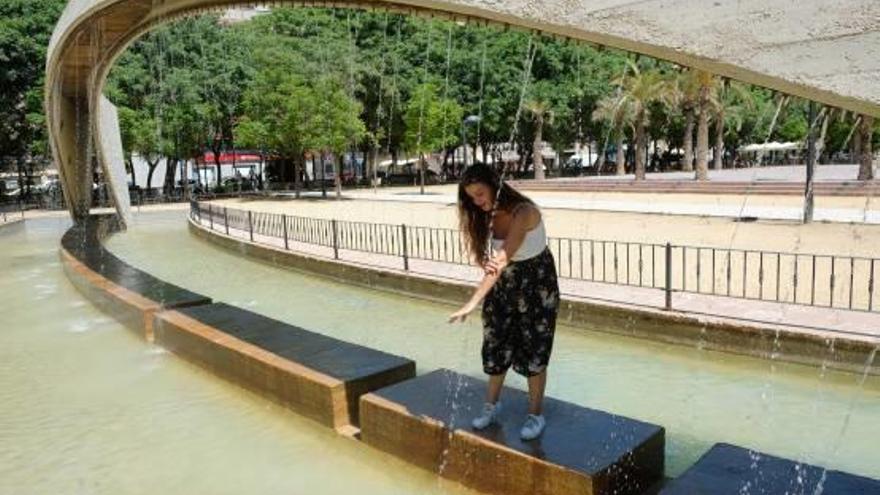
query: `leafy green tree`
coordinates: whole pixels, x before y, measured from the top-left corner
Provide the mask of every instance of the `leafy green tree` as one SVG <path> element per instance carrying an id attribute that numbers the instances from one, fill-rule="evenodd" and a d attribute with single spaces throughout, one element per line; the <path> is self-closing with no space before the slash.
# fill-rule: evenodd
<path id="1" fill-rule="evenodd" d="M 439 96 L 437 85 L 430 82 L 417 87 L 414 91 L 405 114 L 406 129 L 405 144 L 406 149 L 419 155 L 420 191 L 424 194 L 425 155 L 435 150 L 442 149 L 453 145 L 458 142 L 457 130 L 463 116 L 463 111 L 460 105 L 453 100 Z"/>
<path id="2" fill-rule="evenodd" d="M 422 170 L 426 153 L 443 152 L 447 158 L 461 136 L 463 114 L 481 117 L 465 131 L 483 150 L 484 161 L 513 135 L 522 159 L 521 171 L 537 160 L 537 142 L 547 141 L 560 150 L 586 141 L 616 142 L 621 173 L 624 169 L 623 141 L 631 134 L 637 173 L 643 176 L 647 161 L 643 151 L 649 138 L 685 149 L 685 169 L 693 167 L 693 132 L 698 134 L 698 155 L 708 157 L 708 125 L 715 123 L 716 160 L 724 154 L 718 142 L 752 142 L 774 136 L 799 134 L 798 111 L 781 112 L 782 107 L 769 91 L 748 87 L 743 92 L 754 95 L 755 107 L 742 104 L 746 100 L 727 101 L 720 112 L 717 77 L 690 70 L 681 72 L 675 106 L 666 106 L 642 87 L 638 98 L 631 92 L 638 77 L 630 76 L 632 87 L 618 89 L 614 83 L 628 67 L 627 54 L 524 32 L 376 12 L 315 8 L 275 8 L 271 13 L 232 27 L 218 26 L 215 15 L 189 19 L 148 34 L 120 59 L 117 78 L 123 97 L 119 103 L 138 112 L 145 109 L 154 118 L 167 151 L 184 135 L 199 135 L 203 145 L 218 151 L 235 144 L 259 148 L 263 153 L 281 157 L 283 176 L 292 161 L 297 190 L 306 154 L 344 153 L 356 149 L 369 153 L 373 168 L 380 148 L 396 157 L 403 149 L 418 152 Z M 178 88 L 175 106 L 185 102 L 192 107 L 184 112 L 170 111 L 167 86 L 172 78 L 191 80 L 195 98 Z M 640 74 L 680 72 L 670 64 L 642 57 L 636 64 Z M 345 96 L 341 115 L 330 115 L 316 91 L 331 99 L 336 91 Z M 829 140 L 835 144 L 843 142 L 841 124 L 828 123 Z M 315 135 L 315 129 L 335 129 L 338 121 L 344 138 L 329 139 L 335 133 Z M 443 128 L 443 139 L 432 139 L 431 126 Z M 181 131 L 181 122 L 193 122 L 198 132 Z M 355 111 L 360 131 L 348 118 Z M 426 96 L 425 84 L 432 86 L 431 97 Z M 187 78 L 172 74 L 186 69 Z M 321 80 L 334 89 L 318 88 Z"/>
<path id="3" fill-rule="evenodd" d="M 3 0 L 0 4 L 0 66 L 4 68 L 0 72 L 0 168 L 18 167 L 21 193 L 29 192 L 29 184 L 24 183 L 25 168 L 35 166 L 35 161 L 41 161 L 48 153 L 47 138 L 43 108 L 44 76 L 47 48 L 50 36 L 65 4 L 65 0 Z"/>
<path id="4" fill-rule="evenodd" d="M 342 176 L 342 158 L 345 152 L 365 134 L 365 126 L 359 117 L 362 110 L 360 103 L 349 95 L 338 83 L 328 78 L 322 78 L 315 82 L 310 88 L 312 100 L 316 103 L 314 112 L 309 117 L 313 146 L 323 153 L 330 152 L 336 156 L 336 164 L 335 185 L 337 198 L 341 198 Z"/>
<path id="5" fill-rule="evenodd" d="M 293 178 L 297 197 L 299 197 L 301 186 L 301 174 L 304 157 L 304 153 L 310 149 L 315 136 L 310 120 L 317 110 L 317 106 L 308 86 L 300 76 L 286 71 L 282 68 L 266 66 L 256 74 L 253 85 L 244 96 L 244 114 L 237 126 L 237 133 L 250 145 L 259 144 L 275 153 L 285 162 L 294 164 Z M 281 176 L 282 180 L 287 176 L 282 170 Z"/>

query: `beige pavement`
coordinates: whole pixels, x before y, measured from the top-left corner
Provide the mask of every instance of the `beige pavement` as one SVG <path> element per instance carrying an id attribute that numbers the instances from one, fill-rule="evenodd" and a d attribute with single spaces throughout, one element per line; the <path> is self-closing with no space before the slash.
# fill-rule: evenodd
<path id="1" fill-rule="evenodd" d="M 796 294 L 787 283 L 796 272 L 801 284 L 797 291 L 798 305 L 756 299 L 773 299 L 777 292 L 775 277 L 768 276 L 759 287 L 756 254 L 750 255 L 748 272 L 742 278 L 742 260 L 734 258 L 731 262 L 731 294 L 746 295 L 749 299 L 722 297 L 692 292 L 707 291 L 715 282 L 718 293 L 726 293 L 724 260 L 716 257 L 717 267 L 712 267 L 710 251 L 688 251 L 687 292 L 675 291 L 673 298 L 673 309 L 702 318 L 750 321 L 830 335 L 835 331 L 880 337 L 880 294 L 867 292 L 867 263 L 856 264 L 852 277 L 859 290 L 852 295 L 842 280 L 850 277 L 848 263 L 835 263 L 834 306 L 846 308 L 849 298 L 856 307 L 868 308 L 869 302 L 876 312 L 853 311 L 809 306 L 811 285 L 815 285 L 815 303 L 828 304 L 831 288 L 825 285 L 831 266 L 819 259 L 816 285 L 809 282 L 811 266 L 801 257 L 795 271 L 792 259 L 777 260 L 768 256 L 762 262 L 767 273 L 779 266 L 781 274 L 778 298 L 790 302 Z M 806 225 L 784 222 L 737 223 L 729 219 L 666 215 L 602 212 L 545 208 L 544 213 L 551 237 L 588 238 L 632 242 L 664 243 L 671 240 L 680 244 L 727 248 L 772 250 L 797 253 L 876 256 L 880 238 L 880 226 L 821 223 Z M 652 273 L 662 274 L 665 267 L 661 251 L 656 255 L 656 268 L 649 262 L 650 250 L 639 252 L 639 248 L 618 247 L 619 264 L 615 271 L 611 252 L 603 255 L 611 274 L 589 266 L 579 247 L 567 248 L 564 243 L 554 251 L 560 264 L 561 288 L 567 297 L 603 301 L 609 304 L 663 308 L 665 292 L 651 285 L 662 287 L 663 280 L 649 281 Z M 310 199 L 282 200 L 234 199 L 214 202 L 215 206 L 317 218 L 455 229 L 456 223 L 455 207 L 448 203 L 357 199 L 331 200 Z M 460 264 L 410 259 L 410 271 L 428 277 L 475 282 L 481 274 L 476 268 Z M 341 260 L 389 270 L 403 270 L 401 257 L 340 250 Z M 629 250 L 633 266 L 637 266 L 640 253 L 645 267 L 643 287 L 591 281 L 586 279 L 638 283 L 637 271 L 628 274 L 621 249 Z M 332 248 L 292 242 L 289 249 L 315 256 L 333 258 Z M 284 248 L 281 238 L 256 234 L 255 242 Z M 682 288 L 682 278 L 674 267 L 673 287 Z M 246 238 L 249 233 L 232 229 L 231 235 Z M 699 277 L 695 268 L 696 258 L 703 260 Z M 874 272 L 875 279 L 880 279 L 879 262 Z M 534 197 L 540 204 L 542 194 Z"/>
<path id="2" fill-rule="evenodd" d="M 663 244 L 667 242 L 684 245 L 846 256 L 877 256 L 880 251 L 880 225 L 820 222 L 805 225 L 795 221 L 763 220 L 752 222 L 737 222 L 730 218 L 722 217 L 603 211 L 588 209 L 543 207 L 549 236 Z M 374 196 L 370 190 L 347 191 L 342 201 L 329 200 L 307 199 L 296 201 L 289 199 L 268 200 L 234 199 L 216 202 L 231 207 L 245 206 L 254 210 L 309 217 L 381 223 L 457 228 L 453 186 L 436 186 L 427 189 L 428 195 L 419 197 L 417 188 L 382 189 Z M 621 193 L 616 194 L 528 192 L 541 205 L 551 199 L 562 197 L 575 204 L 601 196 L 625 200 L 636 205 L 668 201 L 689 203 L 707 209 L 720 202 L 751 202 L 769 207 L 791 203 L 793 199 L 784 196 L 720 197 L 701 195 L 656 195 Z M 851 198 L 828 197 L 819 201 L 851 206 L 858 203 Z M 879 202 L 871 204 L 880 208 Z"/>

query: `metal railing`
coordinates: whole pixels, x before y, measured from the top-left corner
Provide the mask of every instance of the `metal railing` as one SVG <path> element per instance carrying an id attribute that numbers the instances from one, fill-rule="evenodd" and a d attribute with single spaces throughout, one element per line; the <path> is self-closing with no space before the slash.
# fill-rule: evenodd
<path id="1" fill-rule="evenodd" d="M 880 297 L 875 290 L 875 282 L 880 274 L 880 259 L 875 258 L 707 247 L 588 239 L 548 237 L 548 245 L 554 256 L 559 277 L 570 280 L 662 290 L 665 294 L 665 308 L 672 309 L 673 293 L 686 293 L 858 311 L 875 312 L 880 308 Z M 288 251 L 292 242 L 332 248 L 334 258 L 339 259 L 339 250 L 360 252 L 400 258 L 404 269 L 409 271 L 411 259 L 469 266 L 470 261 L 460 232 L 454 229 L 321 219 L 229 208 L 192 201 L 191 216 L 214 230 L 244 232 L 252 242 L 255 235 L 279 239 Z"/>

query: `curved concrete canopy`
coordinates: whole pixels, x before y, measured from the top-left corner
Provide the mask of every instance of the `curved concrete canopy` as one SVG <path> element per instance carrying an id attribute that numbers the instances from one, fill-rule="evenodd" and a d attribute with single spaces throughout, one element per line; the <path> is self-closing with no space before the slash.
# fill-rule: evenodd
<path id="1" fill-rule="evenodd" d="M 780 0 L 425 0 L 354 1 L 350 2 L 266 2 L 299 6 L 371 8 L 491 21 L 629 50 L 868 115 L 880 117 L 880 3 L 876 0 Z M 97 158 L 108 176 L 120 177 L 112 158 L 118 156 L 118 139 L 103 139 L 102 134 L 118 131 L 112 106 L 100 95 L 111 64 L 130 42 L 151 28 L 183 15 L 250 2 L 228 0 L 70 0 L 51 38 L 47 59 L 46 108 L 50 139 L 73 217 L 78 220 L 88 213 L 91 191 L 91 165 Z M 124 182 L 112 186 L 117 208 L 121 213 L 128 201 Z"/>

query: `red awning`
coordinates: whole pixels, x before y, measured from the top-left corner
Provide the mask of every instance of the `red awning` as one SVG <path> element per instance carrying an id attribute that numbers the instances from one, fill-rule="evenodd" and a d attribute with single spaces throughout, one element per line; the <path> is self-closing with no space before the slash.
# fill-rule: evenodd
<path id="1" fill-rule="evenodd" d="M 229 165 L 234 164 L 243 166 L 260 164 L 260 156 L 258 153 L 249 151 L 236 151 L 235 153 L 229 152 L 222 152 L 219 157 L 221 165 Z M 197 164 L 201 166 L 210 166 L 216 164 L 214 154 L 213 152 L 206 152 L 201 158 L 197 160 Z"/>

